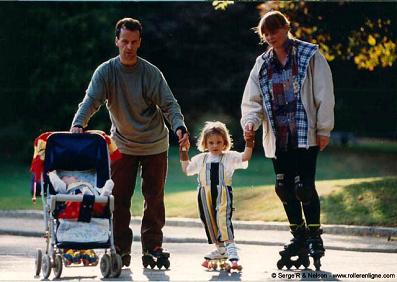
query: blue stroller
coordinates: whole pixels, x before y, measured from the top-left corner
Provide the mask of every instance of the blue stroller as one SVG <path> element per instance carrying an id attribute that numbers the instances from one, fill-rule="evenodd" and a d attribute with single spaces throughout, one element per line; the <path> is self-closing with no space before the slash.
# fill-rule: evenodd
<path id="1" fill-rule="evenodd" d="M 114 199 L 112 195 L 105 196 L 85 194 L 59 194 L 50 180 L 48 173 L 54 171 L 60 176 L 63 174 L 76 175 L 100 191 L 110 177 L 110 157 L 108 147 L 108 143 L 103 134 L 88 133 L 76 134 L 65 132 L 55 132 L 43 134 L 35 140 L 35 151 L 38 138 L 41 145 L 40 151 L 42 164 L 40 181 L 34 180 L 34 190 L 40 192 L 43 206 L 45 229 L 46 246 L 45 250 L 37 249 L 35 260 L 35 273 L 37 278 L 42 273 L 43 277 L 47 280 L 53 268 L 54 278 L 60 278 L 62 273 L 63 265 L 69 266 L 65 256 L 66 250 L 75 249 L 79 250 L 96 249 L 105 249 L 100 261 L 100 269 L 104 278 L 112 277 L 117 278 L 121 274 L 122 262 L 121 257 L 116 252 L 113 233 L 113 222 Z"/>

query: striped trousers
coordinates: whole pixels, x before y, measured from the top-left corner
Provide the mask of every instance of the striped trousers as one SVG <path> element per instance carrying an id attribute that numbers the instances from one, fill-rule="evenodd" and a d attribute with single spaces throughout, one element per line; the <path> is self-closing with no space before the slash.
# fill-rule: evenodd
<path id="1" fill-rule="evenodd" d="M 208 181 L 202 179 L 199 184 L 210 184 L 208 185 L 200 185 L 198 191 L 198 204 L 199 214 L 204 226 L 209 244 L 231 240 L 234 240 L 234 232 L 232 223 L 233 201 L 232 186 L 219 185 L 219 163 L 209 163 L 207 166 L 207 175 L 206 179 L 211 181 Z"/>

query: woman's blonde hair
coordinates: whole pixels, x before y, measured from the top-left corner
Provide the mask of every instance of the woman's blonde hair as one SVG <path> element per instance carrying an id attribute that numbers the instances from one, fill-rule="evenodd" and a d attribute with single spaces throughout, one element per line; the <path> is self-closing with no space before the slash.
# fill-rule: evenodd
<path id="1" fill-rule="evenodd" d="M 224 147 L 223 151 L 229 151 L 232 146 L 233 145 L 231 136 L 230 135 L 229 131 L 224 123 L 217 121 L 207 121 L 202 129 L 199 137 L 197 142 L 197 146 L 199 151 L 204 152 L 208 150 L 207 145 L 207 139 L 212 135 L 220 135 L 223 139 L 224 143 Z"/>
<path id="2" fill-rule="evenodd" d="M 290 22 L 284 14 L 278 11 L 270 11 L 263 15 L 259 22 L 258 26 L 256 27 L 256 31 L 259 35 L 260 39 L 264 41 L 264 34 L 265 34 L 267 30 L 268 32 L 272 32 L 280 28 L 286 27 L 287 26 L 290 30 Z M 289 31 L 288 33 L 289 37 L 293 37 L 292 36 Z"/>

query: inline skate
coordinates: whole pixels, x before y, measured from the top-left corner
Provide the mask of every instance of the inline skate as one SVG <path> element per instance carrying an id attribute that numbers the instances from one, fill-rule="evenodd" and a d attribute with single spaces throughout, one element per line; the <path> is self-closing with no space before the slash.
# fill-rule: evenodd
<path id="1" fill-rule="evenodd" d="M 277 263 L 277 268 L 281 270 L 284 266 L 289 270 L 293 265 L 297 270 L 303 265 L 306 269 L 310 264 L 310 262 L 306 245 L 306 230 L 304 226 L 300 226 L 295 230 L 291 230 L 293 237 L 290 242 L 290 243 L 285 245 L 283 250 L 279 252 L 281 259 Z M 292 259 L 293 257 L 297 257 L 296 259 Z"/>
<path id="2" fill-rule="evenodd" d="M 164 266 L 165 269 L 168 269 L 170 265 L 169 256 L 170 258 L 170 253 L 166 250 L 161 247 L 157 247 L 150 251 L 146 250 L 143 252 L 142 261 L 144 267 L 146 268 L 150 266 L 152 270 L 156 265 L 158 269 L 160 269 Z"/>
<path id="3" fill-rule="evenodd" d="M 323 245 L 323 241 L 321 237 L 321 235 L 323 232 L 323 230 L 318 228 L 318 229 L 313 230 L 309 230 L 308 238 L 306 243 L 309 255 L 313 258 L 313 263 L 316 269 L 316 271 L 320 271 L 321 264 L 320 260 L 323 255 L 324 257 L 325 250 Z"/>

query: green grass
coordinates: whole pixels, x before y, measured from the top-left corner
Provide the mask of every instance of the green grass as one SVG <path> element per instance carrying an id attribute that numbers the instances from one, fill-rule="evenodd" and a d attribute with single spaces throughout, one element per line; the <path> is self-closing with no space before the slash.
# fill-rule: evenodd
<path id="1" fill-rule="evenodd" d="M 320 197 L 321 209 L 321 222 L 325 224 L 343 224 L 366 225 L 397 226 L 397 211 L 395 207 L 397 200 L 397 194 L 394 192 L 397 185 L 397 177 L 387 177 L 383 178 L 367 178 L 332 180 L 323 180 L 317 182 L 317 190 Z M 275 194 L 273 185 L 266 185 L 253 188 L 247 187 L 234 190 L 234 203 L 235 211 L 233 217 L 237 220 L 285 221 L 287 221 L 282 204 Z M 196 191 L 185 191 L 183 192 L 166 194 L 166 206 L 167 216 L 172 217 L 197 217 Z M 140 200 L 134 202 L 133 210 L 135 215 L 141 215 L 142 206 Z"/>
<path id="2" fill-rule="evenodd" d="M 394 204 L 397 199 L 393 190 L 396 185 L 397 168 L 396 164 L 397 152 L 395 144 L 391 143 L 383 148 L 383 144 L 361 144 L 351 147 L 331 147 L 319 154 L 317 170 L 317 187 L 321 200 L 323 223 L 397 226 L 395 209 Z M 271 161 L 264 158 L 260 149 L 250 162 L 247 170 L 236 170 L 233 180 L 236 212 L 234 214 L 234 219 L 245 220 L 286 221 L 282 205 L 276 196 L 273 189 L 274 175 Z M 196 177 L 187 177 L 181 172 L 177 149 L 171 147 L 169 155 L 169 168 L 166 186 L 166 202 L 167 216 L 190 217 L 197 217 L 196 196 Z M 29 189 L 30 181 L 29 164 L 7 163 L 0 163 L 0 209 L 41 209 L 40 198 L 36 207 L 32 205 Z M 140 180 L 138 178 L 132 206 L 133 215 L 141 215 L 143 199 L 140 190 Z M 198 152 L 190 152 L 191 157 Z"/>
<path id="3" fill-rule="evenodd" d="M 356 183 L 346 185 L 337 191 L 333 191 L 322 200 L 323 221 L 332 224 L 354 224 L 357 222 L 368 225 L 397 226 L 397 211 L 396 207 L 397 197 L 395 190 L 397 186 L 397 177 L 386 177 L 384 178 L 364 179 Z"/>

